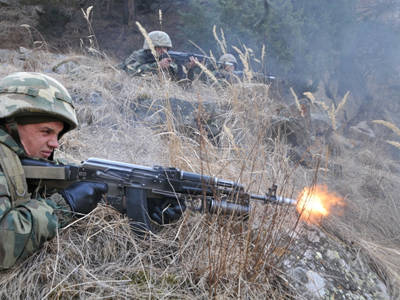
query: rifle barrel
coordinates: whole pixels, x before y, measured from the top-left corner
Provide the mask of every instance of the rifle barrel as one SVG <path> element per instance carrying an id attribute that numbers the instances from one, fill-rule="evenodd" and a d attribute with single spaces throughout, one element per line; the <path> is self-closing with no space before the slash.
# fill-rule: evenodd
<path id="1" fill-rule="evenodd" d="M 250 197 L 252 199 L 263 201 L 264 203 L 268 202 L 273 203 L 283 204 L 292 205 L 294 206 L 297 205 L 297 200 L 277 195 L 278 196 L 270 197 L 266 195 L 265 196 L 263 195 L 251 194 Z"/>

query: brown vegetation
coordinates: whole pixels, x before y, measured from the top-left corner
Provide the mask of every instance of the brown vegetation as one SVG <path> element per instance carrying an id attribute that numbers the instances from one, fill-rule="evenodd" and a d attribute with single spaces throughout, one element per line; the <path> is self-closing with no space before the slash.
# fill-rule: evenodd
<path id="1" fill-rule="evenodd" d="M 289 153 L 291 146 L 279 139 L 266 135 L 280 104 L 258 90 L 237 85 L 225 87 L 210 87 L 196 81 L 188 89 L 161 77 L 131 78 L 113 67 L 116 63 L 99 54 L 91 57 L 72 54 L 61 59 L 40 50 L 35 50 L 21 58 L 13 51 L 5 57 L 6 64 L 0 70 L 0 77 L 16 71 L 58 71 L 51 74 L 65 85 L 72 94 L 81 124 L 79 129 L 65 136 L 57 156 L 62 158 L 82 160 L 91 156 L 145 165 L 162 164 L 242 182 L 254 193 L 264 193 L 273 182 L 279 185 L 279 194 L 295 198 L 300 190 L 319 181 L 327 184 L 345 198 L 347 206 L 344 216 L 332 216 L 322 222 L 322 227 L 360 253 L 367 254 L 380 274 L 395 291 L 400 272 L 399 237 L 398 184 L 398 163 L 376 154 L 380 151 L 379 144 L 363 148 L 355 146 L 351 141 L 335 133 L 313 138 L 313 144 L 306 151 L 311 157 L 307 168 L 291 160 Z M 287 274 L 282 273 L 281 264 L 287 253 L 294 252 L 293 237 L 299 233 L 298 216 L 292 207 L 253 204 L 253 213 L 247 223 L 231 217 L 202 215 L 188 211 L 180 222 L 169 226 L 143 240 L 135 236 L 131 231 L 127 219 L 105 206 L 100 206 L 92 213 L 61 230 L 54 240 L 46 244 L 42 250 L 13 269 L 2 274 L 0 284 L 3 293 L 12 298 L 127 298 L 274 298 L 278 299 L 295 297 L 296 293 Z M 203 125 L 191 129 L 190 136 L 181 132 L 168 102 L 173 97 L 199 104 L 206 102 L 225 109 L 219 117 L 221 129 L 218 135 L 218 143 L 205 133 Z M 165 103 L 163 111 L 167 117 L 165 124 L 159 125 L 137 121 L 130 106 L 143 98 L 160 99 Z M 345 104 L 346 96 L 339 107 L 331 110 L 333 115 Z M 333 166 L 340 166 L 341 172 L 335 172 Z M 204 112 L 199 108 L 199 120 Z M 323 161 L 319 169 L 317 161 Z"/>

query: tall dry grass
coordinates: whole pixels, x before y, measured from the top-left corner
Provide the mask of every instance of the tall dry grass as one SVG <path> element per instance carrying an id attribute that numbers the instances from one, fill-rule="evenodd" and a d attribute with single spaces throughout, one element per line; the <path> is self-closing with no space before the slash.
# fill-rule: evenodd
<path id="1" fill-rule="evenodd" d="M 334 134 L 326 141 L 321 143 L 321 148 L 326 147 L 326 156 L 329 156 L 329 163 L 340 167 L 340 171 L 337 175 L 333 172 L 320 172 L 320 181 L 325 182 L 334 190 L 345 197 L 346 207 L 343 215 L 326 220 L 323 226 L 364 255 L 370 259 L 370 264 L 382 278 L 391 292 L 393 300 L 400 296 L 400 282 L 400 238 L 400 211 L 398 206 L 399 180 L 399 163 L 391 158 L 384 146 L 385 139 L 378 139 L 374 142 L 363 142 L 352 140 Z"/>
<path id="2" fill-rule="evenodd" d="M 100 206 L 94 212 L 64 229 L 40 251 L 8 272 L 3 273 L 0 282 L 3 296 L 14 298 L 118 298 L 175 298 L 184 299 L 216 297 L 221 298 L 285 298 L 295 293 L 280 269 L 280 264 L 291 245 L 291 238 L 297 218 L 292 208 L 254 203 L 254 212 L 246 223 L 231 216 L 203 215 L 189 211 L 178 224 L 171 225 L 143 240 L 133 234 L 126 219 L 111 208 Z M 225 93 L 197 83 L 189 91 L 168 80 L 157 77 L 144 78 L 130 78 L 112 67 L 113 63 L 102 57 L 96 56 L 83 59 L 65 74 L 50 73 L 71 91 L 80 121 L 79 129 L 66 135 L 56 156 L 79 161 L 91 156 L 145 165 L 159 164 L 176 166 L 187 170 L 243 182 L 254 193 L 264 193 L 273 182 L 279 185 L 279 193 L 289 197 L 300 184 L 293 173 L 302 174 L 300 169 L 292 170 L 285 145 L 275 141 L 275 146 L 265 139 L 269 119 L 273 114 L 266 104 L 270 101 L 259 94 L 250 95 L 245 99 L 233 99 L 240 93 L 231 86 Z M 201 102 L 212 103 L 216 106 L 233 107 L 219 117 L 222 125 L 217 144 L 211 140 L 201 122 L 188 136 L 178 130 L 177 120 L 168 101 L 172 98 L 179 98 L 200 105 L 197 119 L 202 120 Z M 138 121 L 130 105 L 144 97 L 151 99 L 164 99 L 162 111 L 167 116 L 165 124 L 153 126 Z M 37 61 L 34 71 L 45 72 L 72 60 L 34 51 L 29 59 Z M 0 71 L 2 76 L 18 70 L 24 62 L 12 65 Z M 102 98 L 98 102 L 94 101 L 94 92 Z M 250 104 L 258 109 L 249 111 Z M 70 54 L 75 59 L 80 56 Z"/>
<path id="3" fill-rule="evenodd" d="M 352 148 L 343 139 L 319 137 L 310 150 L 313 154 L 341 167 L 340 175 L 330 171 L 327 163 L 326 171 L 320 172 L 315 167 L 305 168 L 292 162 L 288 154 L 289 146 L 277 139 L 271 139 L 266 135 L 278 105 L 267 96 L 268 90 L 251 89 L 241 84 L 212 88 L 196 81 L 188 90 L 164 77 L 132 78 L 114 68 L 115 62 L 103 55 L 81 57 L 75 54 L 62 58 L 36 49 L 23 61 L 14 52 L 4 53 L 5 61 L 13 62 L 0 68 L 0 77 L 20 70 L 46 72 L 74 60 L 78 62 L 67 72 L 49 74 L 61 81 L 72 94 L 81 124 L 79 129 L 66 135 L 56 156 L 77 161 L 83 160 L 91 156 L 145 165 L 172 165 L 186 170 L 243 182 L 253 193 L 264 193 L 273 182 L 279 185 L 278 193 L 292 198 L 304 186 L 312 185 L 317 180 L 326 183 L 346 198 L 347 207 L 345 215 L 324 221 L 323 227 L 371 257 L 371 262 L 395 293 L 400 271 L 399 238 L 398 175 L 391 171 L 397 163 L 375 154 L 380 152 L 379 143 L 363 150 Z M 266 298 L 271 299 L 296 298 L 296 292 L 285 274 L 281 273 L 281 262 L 291 249 L 298 217 L 292 208 L 253 203 L 253 212 L 246 223 L 231 216 L 203 215 L 189 211 L 177 224 L 170 225 L 146 239 L 139 239 L 131 231 L 127 219 L 108 207 L 100 206 L 94 212 L 64 229 L 39 252 L 1 276 L 0 283 L 2 297 L 21 298 L 113 298 L 120 299 L 143 298 Z M 199 104 L 198 121 L 203 117 L 202 103 L 210 103 L 224 110 L 218 117 L 220 129 L 215 141 L 206 134 L 206 125 L 200 122 L 186 134 L 179 130 L 179 119 L 172 113 L 170 98 L 184 99 L 192 104 Z M 160 125 L 138 121 L 131 106 L 143 99 L 162 99 L 163 106 L 157 113 L 164 113 L 167 121 Z M 335 116 L 348 99 L 346 95 L 338 107 L 327 107 L 335 130 Z M 249 50 L 239 50 L 244 61 L 249 60 Z M 337 155 L 328 155 L 331 148 L 340 149 Z M 102 99 L 98 102 L 94 101 L 94 92 Z"/>

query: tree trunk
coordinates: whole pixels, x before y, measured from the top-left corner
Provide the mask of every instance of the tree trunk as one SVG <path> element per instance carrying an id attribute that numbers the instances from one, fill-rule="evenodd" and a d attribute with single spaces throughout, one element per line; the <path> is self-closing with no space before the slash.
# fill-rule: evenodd
<path id="1" fill-rule="evenodd" d="M 131 27 L 135 25 L 136 17 L 136 5 L 135 0 L 127 0 L 128 12 L 128 26 Z"/>

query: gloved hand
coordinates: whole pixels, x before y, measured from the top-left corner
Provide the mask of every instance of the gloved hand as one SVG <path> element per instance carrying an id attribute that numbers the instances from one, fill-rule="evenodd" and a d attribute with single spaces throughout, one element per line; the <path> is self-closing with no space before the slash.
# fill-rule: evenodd
<path id="1" fill-rule="evenodd" d="M 70 206 L 73 212 L 84 214 L 88 214 L 96 207 L 98 203 L 101 199 L 102 195 L 106 193 L 108 189 L 108 185 L 104 183 L 94 182 L 87 182 L 83 181 L 81 182 L 76 182 L 60 192 L 60 193 L 64 198 Z"/>
<path id="2" fill-rule="evenodd" d="M 186 206 L 183 200 L 179 201 L 175 198 L 169 198 L 157 199 L 151 198 L 153 199 L 148 199 L 148 209 L 150 218 L 154 221 L 161 225 L 171 223 L 178 220 L 186 209 Z"/>

